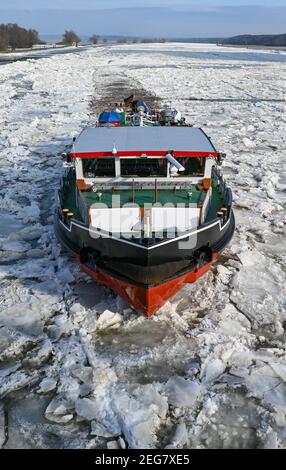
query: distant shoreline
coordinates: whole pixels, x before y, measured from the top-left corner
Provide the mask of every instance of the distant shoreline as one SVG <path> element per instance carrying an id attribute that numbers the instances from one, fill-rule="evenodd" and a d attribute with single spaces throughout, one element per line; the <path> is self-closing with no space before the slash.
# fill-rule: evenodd
<path id="1" fill-rule="evenodd" d="M 286 52 L 286 46 L 273 46 L 253 45 L 243 45 L 223 44 L 217 44 L 218 47 L 235 48 L 251 49 L 262 50 L 280 52 Z"/>

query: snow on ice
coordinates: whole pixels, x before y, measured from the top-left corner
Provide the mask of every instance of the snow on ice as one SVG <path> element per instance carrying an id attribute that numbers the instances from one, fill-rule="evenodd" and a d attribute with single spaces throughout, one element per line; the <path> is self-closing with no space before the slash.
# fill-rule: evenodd
<path id="1" fill-rule="evenodd" d="M 286 448 L 285 259 L 285 92 L 286 62 L 260 52 L 253 61 L 252 50 L 220 49 L 213 45 L 157 44 L 158 45 L 106 46 L 37 59 L 33 58 L 0 66 L 1 144 L 0 187 L 0 447 L 120 448 L 184 448 L 258 448 Z M 61 250 L 53 231 L 53 210 L 54 196 L 62 170 L 60 155 L 83 126 L 95 122 L 94 103 L 103 98 L 114 81 L 133 91 L 140 88 L 157 97 L 161 105 L 178 108 L 189 122 L 204 128 L 218 148 L 229 154 L 223 165 L 224 173 L 233 189 L 237 229 L 233 241 L 210 272 L 194 285 L 186 286 L 150 320 L 138 316 L 105 287 L 97 286 L 81 273 L 73 259 Z"/>

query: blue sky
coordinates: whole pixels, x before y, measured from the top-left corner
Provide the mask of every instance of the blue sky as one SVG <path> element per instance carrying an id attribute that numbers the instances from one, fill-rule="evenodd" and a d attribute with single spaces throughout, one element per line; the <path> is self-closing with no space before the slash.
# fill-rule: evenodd
<path id="1" fill-rule="evenodd" d="M 114 34 L 140 36 L 187 37 L 218 37 L 249 33 L 257 34 L 286 33 L 286 0 L 141 0 L 8 0 L 0 0 L 0 22 L 15 22 L 27 27 L 36 28 L 42 35 L 51 34 L 60 34 L 66 29 L 75 29 L 80 35 L 88 35 L 94 32 L 101 34 Z"/>
<path id="2" fill-rule="evenodd" d="M 148 7 L 173 6 L 210 5 L 220 6 L 233 5 L 237 6 L 242 5 L 260 5 L 269 6 L 269 4 L 274 5 L 286 5 L 286 0 L 278 0 L 274 1 L 266 0 L 197 0 L 118 0 L 39 0 L 9 0 L 7 9 L 15 8 L 21 10 L 28 8 L 47 8 L 51 9 L 55 8 L 59 9 L 63 8 L 68 9 L 104 8 L 135 7 Z M 7 4 L 7 0 L 0 0 L 0 8 L 4 9 Z"/>

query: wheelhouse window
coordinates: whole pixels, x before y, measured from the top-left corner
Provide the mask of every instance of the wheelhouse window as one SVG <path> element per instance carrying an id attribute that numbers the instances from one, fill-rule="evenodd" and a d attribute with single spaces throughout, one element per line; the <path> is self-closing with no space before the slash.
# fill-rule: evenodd
<path id="1" fill-rule="evenodd" d="M 167 162 L 165 158 L 120 158 L 121 166 L 121 176 L 130 177 L 167 177 Z"/>
<path id="2" fill-rule="evenodd" d="M 103 157 L 105 158 L 92 158 L 82 159 L 83 167 L 83 174 L 85 178 L 106 177 L 115 177 L 115 158 L 109 158 Z"/>
<path id="3" fill-rule="evenodd" d="M 205 158 L 201 157 L 176 157 L 176 159 L 180 164 L 184 166 L 185 170 L 186 171 L 180 172 L 179 171 L 179 176 L 202 176 L 204 175 L 205 165 Z"/>

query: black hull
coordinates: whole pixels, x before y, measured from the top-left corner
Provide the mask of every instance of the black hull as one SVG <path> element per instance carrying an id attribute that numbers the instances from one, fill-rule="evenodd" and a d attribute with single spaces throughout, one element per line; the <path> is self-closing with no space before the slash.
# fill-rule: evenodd
<path id="1" fill-rule="evenodd" d="M 79 255 L 81 263 L 93 268 L 93 264 L 105 272 L 120 279 L 127 280 L 135 285 L 148 286 L 155 286 L 188 272 L 212 262 L 231 240 L 235 229 L 235 220 L 232 210 L 228 219 L 223 225 L 220 218 L 200 227 L 196 230 L 172 239 L 150 240 L 136 240 L 113 237 L 109 234 L 92 233 L 86 225 L 74 219 L 67 225 L 61 219 L 59 210 L 55 216 L 56 233 L 66 248 Z"/>

